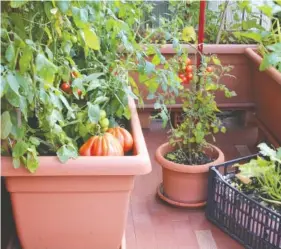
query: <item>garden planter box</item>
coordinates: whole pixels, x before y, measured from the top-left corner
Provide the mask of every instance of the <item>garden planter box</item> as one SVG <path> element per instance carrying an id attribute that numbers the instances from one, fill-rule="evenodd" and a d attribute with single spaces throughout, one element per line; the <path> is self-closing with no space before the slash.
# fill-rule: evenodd
<path id="1" fill-rule="evenodd" d="M 22 167 L 18 169 L 13 168 L 11 158 L 1 157 L 2 173 L 5 177 L 7 189 L 10 193 L 17 233 L 23 249 L 41 249 L 45 248 L 52 249 L 119 249 L 125 229 L 130 193 L 133 188 L 135 175 L 148 174 L 151 170 L 150 161 L 134 102 L 130 98 L 131 122 L 131 132 L 134 139 L 134 152 L 133 156 L 99 157 L 80 157 L 75 160 L 70 160 L 65 164 L 61 164 L 55 156 L 40 156 L 40 166 L 35 174 L 30 174 Z"/>
<path id="2" fill-rule="evenodd" d="M 223 175 L 232 178 L 238 169 L 231 166 L 237 163 L 242 163 L 256 157 L 255 155 L 239 159 L 230 161 L 220 165 L 211 168 L 209 174 L 208 199 L 206 213 L 207 218 L 225 232 L 245 246 L 248 249 L 281 249 L 281 215 L 263 206 L 259 203 L 253 200 L 233 187 L 225 181 Z"/>
<path id="3" fill-rule="evenodd" d="M 216 99 L 219 104 L 224 104 L 224 105 L 236 103 L 243 104 L 248 103 L 253 101 L 252 91 L 251 86 L 251 74 L 247 57 L 245 54 L 245 49 L 250 47 L 252 48 L 256 48 L 256 45 L 211 45 L 206 44 L 204 47 L 204 54 L 216 54 L 221 61 L 222 65 L 233 65 L 234 67 L 230 74 L 235 76 L 237 78 L 228 77 L 222 78 L 220 83 L 224 84 L 231 90 L 236 92 L 237 96 L 231 98 L 227 98 L 222 94 L 218 92 Z M 161 48 L 161 52 L 165 57 L 166 59 L 170 58 L 176 54 L 176 53 L 171 44 L 167 44 Z M 142 84 L 139 83 L 138 74 L 133 72 L 132 75 L 136 82 L 137 82 L 141 92 L 146 95 L 147 93 L 146 87 Z M 195 62 L 194 54 L 195 50 L 191 48 L 187 45 L 181 45 L 188 50 L 194 66 Z M 148 105 L 153 103 L 153 100 L 148 100 L 144 97 L 144 104 Z M 181 103 L 180 99 L 178 99 L 177 104 Z"/>
<path id="4" fill-rule="evenodd" d="M 216 94 L 216 98 L 219 108 L 224 109 L 232 109 L 245 110 L 253 109 L 254 105 L 254 98 L 251 83 L 251 75 L 250 64 L 246 54 L 245 53 L 245 49 L 250 47 L 256 49 L 256 45 L 218 45 L 206 44 L 204 47 L 204 54 L 216 54 L 223 65 L 233 65 L 234 67 L 230 74 L 236 77 L 225 77 L 221 79 L 220 83 L 224 84 L 231 90 L 236 92 L 237 96 L 230 98 L 226 98 L 223 94 L 219 92 Z M 145 113 L 142 117 L 148 121 L 143 121 L 144 125 L 148 123 L 149 115 L 153 109 L 153 100 L 149 100 L 144 97 L 144 108 L 141 107 L 138 109 L 139 113 Z M 161 52 L 167 59 L 172 57 L 176 53 L 171 44 L 167 44 L 162 47 Z M 141 93 L 146 97 L 148 93 L 146 87 L 139 82 L 138 75 L 137 73 L 131 73 L 131 75 L 137 83 Z M 189 49 L 190 57 L 195 66 L 195 58 L 194 54 L 195 50 L 190 48 L 188 45 L 182 45 L 183 47 Z M 175 110 L 181 110 L 181 101 L 178 97 L 176 104 L 168 106 Z M 158 91 L 162 91 L 162 89 L 158 89 Z"/>
<path id="5" fill-rule="evenodd" d="M 261 122 L 270 133 L 277 142 L 277 143 L 281 144 L 281 73 L 276 69 L 272 67 L 264 71 L 260 71 L 259 69 L 262 59 L 253 49 L 247 48 L 244 53 L 248 56 L 250 68 L 250 72 L 252 75 L 252 84 L 251 89 L 253 95 L 253 99 L 256 105 L 256 116 L 260 123 Z"/>

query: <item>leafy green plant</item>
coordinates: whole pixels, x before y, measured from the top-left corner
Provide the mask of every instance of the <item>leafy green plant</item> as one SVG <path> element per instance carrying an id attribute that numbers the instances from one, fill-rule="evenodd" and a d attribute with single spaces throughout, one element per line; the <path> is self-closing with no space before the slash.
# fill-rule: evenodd
<path id="1" fill-rule="evenodd" d="M 18 168 L 22 162 L 30 172 L 35 172 L 38 166 L 38 155 L 57 155 L 61 162 L 78 157 L 78 147 L 92 135 L 101 133 L 120 119 L 130 119 L 130 112 L 128 106 L 128 97 L 130 96 L 141 103 L 142 99 L 138 87 L 128 72 L 133 71 L 139 71 L 143 77 L 153 77 L 155 84 L 147 84 L 151 97 L 160 85 L 172 92 L 176 91 L 179 80 L 174 72 L 173 67 L 161 54 L 158 46 L 151 45 L 148 50 L 154 52 L 154 59 L 151 63 L 148 52 L 142 46 L 152 34 L 146 34 L 137 41 L 135 30 L 142 25 L 141 21 L 145 11 L 149 11 L 149 5 L 143 1 L 135 2 L 105 1 L 12 1 L 1 3 L 1 97 L 1 135 L 2 153 L 13 157 L 14 166 Z M 161 70 L 157 68 L 158 64 L 165 66 Z"/>
<path id="2" fill-rule="evenodd" d="M 260 25 L 258 23 L 260 16 L 255 16 L 250 12 L 252 11 L 250 2 L 245 1 L 244 3 L 240 3 L 240 6 L 245 9 L 251 18 L 247 23 L 245 23 L 247 29 L 234 33 L 238 39 L 242 37 L 254 40 L 256 42 L 259 44 L 259 53 L 263 56 L 263 60 L 260 66 L 260 70 L 262 71 L 272 66 L 281 72 L 281 32 L 280 19 L 274 15 L 281 13 L 281 7 L 278 3 L 271 5 L 267 4 L 259 6 L 259 8 L 265 16 L 271 20 L 271 26 L 269 31 L 266 30 Z"/>
<path id="3" fill-rule="evenodd" d="M 281 148 L 274 150 L 270 148 L 267 144 L 263 143 L 258 146 L 259 147 L 261 156 L 259 156 L 255 159 L 253 159 L 249 162 L 241 165 L 234 165 L 235 167 L 239 167 L 240 172 L 236 175 L 238 179 L 240 179 L 244 185 L 245 185 L 249 188 L 253 188 L 260 189 L 260 198 L 265 201 L 269 203 L 281 206 Z M 257 184 L 254 183 L 257 182 Z"/>

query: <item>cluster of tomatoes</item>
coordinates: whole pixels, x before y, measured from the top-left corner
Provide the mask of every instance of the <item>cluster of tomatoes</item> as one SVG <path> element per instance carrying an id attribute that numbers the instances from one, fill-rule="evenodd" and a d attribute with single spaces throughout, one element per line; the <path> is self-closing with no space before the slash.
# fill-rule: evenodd
<path id="1" fill-rule="evenodd" d="M 191 64 L 192 62 L 188 57 L 186 61 L 183 65 L 179 73 L 178 74 L 179 78 L 181 79 L 181 83 L 184 84 L 189 84 L 193 77 L 193 68 Z M 213 72 L 213 68 L 209 66 L 206 68 L 206 72 L 208 73 L 212 73 Z"/>
<path id="2" fill-rule="evenodd" d="M 71 83 L 73 82 L 69 81 L 69 82 L 62 81 L 61 85 L 60 86 L 61 90 L 68 94 L 73 94 L 72 88 L 71 87 Z M 72 71 L 71 74 L 71 79 L 74 79 L 78 77 L 78 72 L 74 71 Z M 77 92 L 79 96 L 83 93 L 82 92 L 80 89 L 77 89 Z"/>
<path id="3" fill-rule="evenodd" d="M 190 59 L 188 57 L 185 63 L 186 64 L 183 64 L 181 69 L 178 75 L 181 80 L 181 83 L 184 84 L 189 84 L 190 80 L 192 80 L 193 76 L 193 68 L 191 64 L 192 63 Z"/>

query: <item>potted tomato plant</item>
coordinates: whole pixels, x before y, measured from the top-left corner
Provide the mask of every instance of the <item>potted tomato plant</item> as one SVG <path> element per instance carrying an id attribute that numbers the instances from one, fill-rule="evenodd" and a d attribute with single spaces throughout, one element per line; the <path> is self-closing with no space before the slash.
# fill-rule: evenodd
<path id="1" fill-rule="evenodd" d="M 119 1 L 103 2 L 59 1 L 47 2 L 25 1 L 7 1 L 2 4 L 1 40 L 2 46 L 1 77 L 1 116 L 2 172 L 11 199 L 18 237 L 23 248 L 32 249 L 44 248 L 57 249 L 97 248 L 102 249 L 116 248 L 120 247 L 125 228 L 130 194 L 134 184 L 134 176 L 150 173 L 151 167 L 134 100 L 142 100 L 135 82 L 127 75 L 130 69 L 136 67 L 145 75 L 157 71 L 154 64 L 147 61 L 142 49 L 135 40 L 132 27 L 142 17 L 142 9 L 137 2 L 120 5 Z M 161 71 L 161 76 L 169 74 L 178 83 L 176 75 L 167 68 Z"/>
<path id="2" fill-rule="evenodd" d="M 172 123 L 169 138 L 169 142 L 161 145 L 156 152 L 156 159 L 162 168 L 163 181 L 158 188 L 158 195 L 167 202 L 173 205 L 185 207 L 198 207 L 206 204 L 207 196 L 207 183 L 209 167 L 224 162 L 224 154 L 219 148 L 207 142 L 206 137 L 218 132 L 225 132 L 225 128 L 219 119 L 216 115 L 219 110 L 216 103 L 214 93 L 217 91 L 223 91 L 227 98 L 235 95 L 235 93 L 228 90 L 223 84 L 219 84 L 220 77 L 228 73 L 232 68 L 222 66 L 216 57 L 202 57 L 203 61 L 201 66 L 198 70 L 191 66 L 191 60 L 183 56 L 181 61 L 186 61 L 184 69 L 181 62 L 179 66 L 179 76 L 182 80 L 183 84 L 188 84 L 188 88 L 186 88 L 179 94 L 183 102 L 182 109 L 182 122 L 174 128 Z M 211 61 L 215 61 L 216 67 L 207 66 Z M 193 75 L 190 75 L 191 68 L 193 69 Z M 166 111 L 165 106 L 161 112 Z"/>

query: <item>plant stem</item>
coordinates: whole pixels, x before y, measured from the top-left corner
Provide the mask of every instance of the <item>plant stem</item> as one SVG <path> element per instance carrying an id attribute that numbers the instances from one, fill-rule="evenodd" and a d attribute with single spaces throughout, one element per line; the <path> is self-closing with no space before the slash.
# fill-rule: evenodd
<path id="1" fill-rule="evenodd" d="M 261 199 L 265 201 L 273 204 L 280 205 L 281 207 L 281 202 L 280 201 L 272 200 L 265 198 L 264 198 L 260 196 Z"/>
<path id="2" fill-rule="evenodd" d="M 228 0 L 225 2 L 225 6 L 223 12 L 221 21 L 218 33 L 216 40 L 216 44 L 220 44 L 219 43 L 221 37 L 221 35 L 223 28 L 223 26 L 225 21 L 226 13 L 229 2 L 229 0 Z"/>

